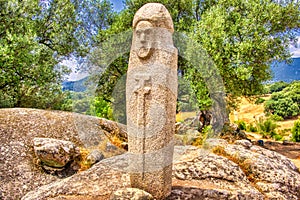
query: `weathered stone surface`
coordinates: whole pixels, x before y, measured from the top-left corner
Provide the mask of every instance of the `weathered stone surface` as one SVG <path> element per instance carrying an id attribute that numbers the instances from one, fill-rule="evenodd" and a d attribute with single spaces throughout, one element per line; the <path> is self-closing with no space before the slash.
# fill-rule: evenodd
<path id="1" fill-rule="evenodd" d="M 90 152 L 86 159 L 87 162 L 92 165 L 104 159 L 104 155 L 100 152 L 102 151 L 96 150 L 92 150 L 94 151 Z"/>
<path id="2" fill-rule="evenodd" d="M 177 88 L 177 49 L 173 46 L 172 34 L 174 30 L 172 20 L 170 15 L 166 8 L 161 4 L 157 3 L 148 3 L 139 9 L 135 15 L 133 21 L 133 37 L 127 75 L 126 90 L 128 149 L 131 154 L 131 186 L 135 188 L 139 188 L 151 193 L 156 199 L 161 199 L 169 195 L 171 191 L 171 182 L 173 147 L 174 143 L 173 138 L 175 131 Z"/>
<path id="3" fill-rule="evenodd" d="M 227 157 L 233 158 L 237 162 L 239 163 L 241 168 L 246 172 L 248 176 L 252 181 L 257 189 L 265 194 L 266 197 L 270 199 L 296 199 L 300 198 L 300 176 L 298 168 L 286 157 L 273 151 L 268 150 L 258 146 L 250 146 L 246 145 L 240 146 L 242 145 L 230 145 L 226 144 L 226 142 L 219 140 L 219 145 L 213 144 L 214 147 L 218 146 L 222 148 Z M 244 141 L 236 141 L 237 144 L 243 144 L 246 142 Z"/>
<path id="4" fill-rule="evenodd" d="M 251 142 L 247 140 L 238 140 L 234 142 L 234 144 L 239 145 L 241 145 L 248 149 L 249 149 L 253 146 Z"/>
<path id="5" fill-rule="evenodd" d="M 250 182 L 237 164 L 223 157 L 211 153 L 207 154 L 204 154 L 199 151 L 198 156 L 173 165 L 173 172 L 175 179 L 173 182 L 173 187 L 171 195 L 168 199 L 232 199 L 264 199 L 264 197 L 256 188 L 252 186 Z"/>
<path id="6" fill-rule="evenodd" d="M 3 199 L 19 199 L 27 193 L 43 185 L 46 185 L 61 179 L 59 177 L 44 173 L 41 169 L 36 166 L 33 148 L 33 138 L 38 137 L 44 137 L 70 141 L 80 147 L 91 148 L 89 147 L 97 148 L 105 145 L 108 140 L 99 125 L 99 118 L 77 114 L 69 112 L 53 111 L 19 108 L 11 109 L 0 109 L 0 188 Z M 103 154 L 108 157 L 120 154 L 124 152 L 124 150 L 105 152 L 105 148 L 103 148 Z"/>
<path id="7" fill-rule="evenodd" d="M 34 138 L 33 141 L 33 146 L 35 154 L 37 157 L 41 162 L 43 164 L 47 166 L 59 168 L 64 167 L 68 162 L 73 161 L 76 157 L 80 156 L 80 150 L 74 143 L 67 141 L 54 139 L 52 138 Z"/>
<path id="8" fill-rule="evenodd" d="M 152 195 L 142 190 L 135 188 L 124 188 L 126 189 L 121 189 L 116 191 L 110 196 L 110 200 L 152 200 L 154 199 Z"/>
<path id="9" fill-rule="evenodd" d="M 236 163 L 224 156 L 220 156 L 192 146 L 175 146 L 174 156 L 172 190 L 171 195 L 166 199 L 208 199 L 213 199 L 217 200 L 222 199 L 285 199 L 287 200 L 299 198 L 299 185 L 300 175 L 294 164 L 290 162 L 287 158 L 276 153 L 256 146 L 252 146 L 250 150 L 240 145 L 228 144 L 224 147 L 228 154 L 237 154 L 236 149 L 244 156 L 252 158 L 257 162 L 257 159 L 263 159 L 258 165 L 253 164 L 253 170 L 259 175 L 250 180 L 240 162 Z M 49 199 L 50 197 L 54 199 L 109 199 L 115 191 L 127 191 L 130 186 L 130 177 L 127 170 L 129 153 L 103 160 L 84 172 L 76 174 L 68 178 L 42 187 L 27 194 L 23 199 Z M 224 141 L 218 140 L 222 144 L 226 144 Z M 261 164 L 266 162 L 266 166 Z"/>
<path id="10" fill-rule="evenodd" d="M 63 197 L 72 199 L 74 197 L 85 199 L 85 198 L 98 199 L 109 199 L 112 192 L 113 192 L 119 189 L 130 188 L 130 181 L 129 174 L 123 171 L 122 169 L 126 169 L 128 166 L 128 154 L 124 154 L 119 156 L 109 158 L 101 161 L 97 163 L 87 170 L 62 180 L 41 187 L 35 191 L 30 192 L 23 197 L 22 200 L 42 200 L 46 199 Z"/>
<path id="11" fill-rule="evenodd" d="M 75 174 L 71 177 L 62 179 L 39 171 L 33 163 L 34 157 L 32 141 L 34 137 L 52 137 L 58 139 L 72 141 L 78 146 L 83 145 L 78 135 L 73 119 L 73 114 L 68 112 L 49 111 L 30 109 L 0 109 L 0 180 L 0 196 L 3 200 L 20 199 L 27 193 L 26 199 L 39 199 L 60 200 L 64 199 L 81 200 L 109 199 L 112 192 L 130 187 L 129 173 L 125 170 L 128 165 L 128 158 L 127 154 L 106 159 L 97 163 L 89 170 Z M 223 140 L 216 140 L 210 139 L 207 141 L 214 141 L 215 147 L 221 144 L 227 154 L 236 156 L 235 162 L 243 163 L 244 158 L 251 158 L 244 161 L 254 160 L 250 163 L 251 169 L 258 175 L 252 177 L 244 192 L 244 187 L 234 189 L 242 180 L 242 185 L 247 183 L 240 175 L 241 165 L 238 169 L 235 164 L 224 156 L 217 156 L 190 146 L 175 146 L 174 158 L 173 185 L 170 199 L 222 199 L 251 199 L 255 195 L 260 198 L 258 191 L 267 199 L 299 199 L 299 173 L 297 168 L 289 159 L 279 154 L 254 145 L 249 149 L 241 145 L 232 145 Z M 186 163 L 193 168 L 183 173 L 189 180 L 181 180 L 175 177 L 175 171 L 182 173 L 180 168 L 174 166 L 182 166 Z M 80 115 L 83 123 L 98 124 L 98 118 L 87 117 Z M 96 125 L 85 127 L 87 133 L 100 132 Z M 96 140 L 103 135 L 86 136 L 85 141 Z M 219 174 L 215 173 L 221 164 Z M 205 171 L 197 173 L 197 168 Z M 259 188 L 250 193 L 251 188 Z M 208 170 L 209 176 L 204 175 Z M 249 180 L 247 174 L 243 176 Z M 237 180 L 236 183 L 228 180 Z M 89 145 L 95 143 L 90 141 Z"/>

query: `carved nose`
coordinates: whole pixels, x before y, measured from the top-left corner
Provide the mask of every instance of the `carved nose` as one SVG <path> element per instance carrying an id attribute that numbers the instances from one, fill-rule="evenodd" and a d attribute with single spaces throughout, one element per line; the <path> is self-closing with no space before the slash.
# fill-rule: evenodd
<path id="1" fill-rule="evenodd" d="M 144 43 L 142 44 L 146 43 L 146 34 L 144 33 L 142 33 L 140 37 L 141 43 Z"/>

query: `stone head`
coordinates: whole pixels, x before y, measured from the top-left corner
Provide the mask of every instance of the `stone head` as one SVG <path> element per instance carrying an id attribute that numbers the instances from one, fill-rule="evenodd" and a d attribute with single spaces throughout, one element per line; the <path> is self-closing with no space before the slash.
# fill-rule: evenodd
<path id="1" fill-rule="evenodd" d="M 134 17 L 133 23 L 134 35 L 134 46 L 137 52 L 138 58 L 145 59 L 152 55 L 154 49 L 161 44 L 165 43 L 164 38 L 168 34 L 171 38 L 171 35 L 174 31 L 173 27 L 173 23 L 170 15 L 166 8 L 162 4 L 156 3 L 148 3 L 142 7 L 138 10 Z"/>

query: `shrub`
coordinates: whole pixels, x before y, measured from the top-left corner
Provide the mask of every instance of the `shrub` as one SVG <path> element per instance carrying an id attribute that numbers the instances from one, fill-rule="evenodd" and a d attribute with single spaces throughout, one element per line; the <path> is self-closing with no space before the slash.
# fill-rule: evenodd
<path id="1" fill-rule="evenodd" d="M 259 122 L 258 120 L 256 127 L 257 125 L 258 132 L 263 135 L 264 138 L 270 137 L 274 138 L 273 137 L 277 134 L 275 130 L 277 126 L 271 119 L 263 120 L 264 119 L 259 119 Z"/>
<path id="2" fill-rule="evenodd" d="M 265 102 L 265 112 L 282 117 L 283 118 L 290 118 L 296 116 L 300 114 L 300 81 L 295 81 L 283 89 L 282 91 L 273 93 L 271 97 L 272 98 Z"/>
<path id="3" fill-rule="evenodd" d="M 265 102 L 265 99 L 261 98 L 260 96 L 257 100 L 256 98 L 255 104 L 261 104 Z"/>
<path id="4" fill-rule="evenodd" d="M 283 136 L 279 134 L 277 134 L 272 137 L 277 141 L 282 140 Z"/>
<path id="5" fill-rule="evenodd" d="M 283 121 L 284 120 L 283 117 L 280 116 L 276 114 L 272 115 L 269 117 L 271 120 L 278 121 Z"/>
<path id="6" fill-rule="evenodd" d="M 251 122 L 247 127 L 247 129 L 246 130 L 250 132 L 257 132 L 257 130 L 258 132 L 257 127 L 255 127 Z"/>
<path id="7" fill-rule="evenodd" d="M 296 142 L 300 142 L 300 120 L 297 120 L 297 122 L 296 120 L 292 129 L 292 141 Z"/>
<path id="8" fill-rule="evenodd" d="M 283 89 L 289 85 L 288 83 L 281 81 L 273 83 L 270 87 L 270 93 L 278 92 L 283 90 Z"/>
<path id="9" fill-rule="evenodd" d="M 246 122 L 242 120 L 238 120 L 237 122 L 236 120 L 236 124 L 237 124 L 239 129 L 242 130 L 246 130 L 247 126 L 246 127 Z"/>
<path id="10" fill-rule="evenodd" d="M 94 110 L 96 116 L 108 119 L 113 120 L 113 111 L 111 107 L 111 104 L 106 101 L 100 97 L 95 97 L 93 101 L 92 107 L 91 110 Z"/>
<path id="11" fill-rule="evenodd" d="M 195 146 L 199 146 L 203 145 L 203 144 L 207 138 L 208 138 L 212 137 L 213 131 L 212 126 L 210 125 L 206 126 L 202 129 L 202 130 L 199 136 L 199 137 L 196 138 L 195 141 L 192 142 L 192 145 Z"/>

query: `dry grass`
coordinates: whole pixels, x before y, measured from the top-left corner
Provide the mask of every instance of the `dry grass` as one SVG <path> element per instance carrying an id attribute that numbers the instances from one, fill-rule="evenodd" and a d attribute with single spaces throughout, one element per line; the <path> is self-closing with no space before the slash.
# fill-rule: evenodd
<path id="1" fill-rule="evenodd" d="M 79 171 L 84 171 L 90 168 L 91 167 L 91 163 L 88 163 L 86 160 L 86 159 L 90 152 L 89 150 L 82 147 L 80 147 L 80 160 L 78 160 L 78 163 L 80 167 Z"/>
<path id="2" fill-rule="evenodd" d="M 291 159 L 298 169 L 300 170 L 300 155 L 298 159 Z"/>
<path id="3" fill-rule="evenodd" d="M 254 101 L 250 101 L 246 98 L 242 97 L 239 104 L 239 109 L 230 113 L 230 121 L 233 122 L 238 120 L 242 120 L 246 122 L 248 124 L 253 123 L 261 117 L 265 117 L 264 110 L 264 103 L 259 104 L 255 104 L 255 102 Z M 276 129 L 277 133 L 284 130 L 288 130 L 285 135 L 290 135 L 290 129 L 294 126 L 294 122 L 298 119 L 296 118 L 294 119 L 293 119 L 275 122 L 278 126 Z M 262 97 L 260 97 L 266 100 L 270 99 L 271 95 L 267 95 Z M 298 118 L 300 117 L 299 115 Z"/>
<path id="4" fill-rule="evenodd" d="M 195 112 L 181 112 L 177 114 L 176 117 L 176 122 L 181 122 L 190 117 L 195 117 L 197 113 Z"/>
<path id="5" fill-rule="evenodd" d="M 257 121 L 259 117 L 263 117 L 264 115 L 264 104 L 258 104 L 258 105 L 253 102 L 250 101 L 245 98 L 241 98 L 241 101 L 239 105 L 239 109 L 237 111 L 233 112 L 230 114 L 230 118 L 231 122 L 237 121 L 238 120 L 242 120 L 246 122 L 247 124 L 252 123 L 254 124 L 256 119 Z M 294 126 L 294 122 L 298 119 L 296 117 L 295 119 L 291 119 L 282 121 L 277 121 L 276 123 L 278 126 L 275 131 L 284 136 L 288 139 L 288 135 L 291 133 L 290 129 Z M 261 139 L 261 135 L 254 133 L 247 133 L 248 137 L 251 139 Z M 298 159 L 291 159 L 296 166 L 300 169 L 300 155 Z M 267 101 L 270 97 L 270 95 L 263 97 Z M 299 120 L 300 116 L 298 116 Z"/>
<path id="6" fill-rule="evenodd" d="M 230 113 L 230 121 L 233 122 L 238 120 L 242 120 L 246 122 L 247 123 L 251 123 L 255 122 L 255 119 L 257 119 L 260 117 L 264 116 L 264 105 L 263 103 L 259 104 L 255 104 L 255 102 L 242 97 L 241 99 L 240 97 L 239 109 Z M 260 98 L 267 100 L 270 98 L 270 95 L 266 95 L 266 96 Z"/>

